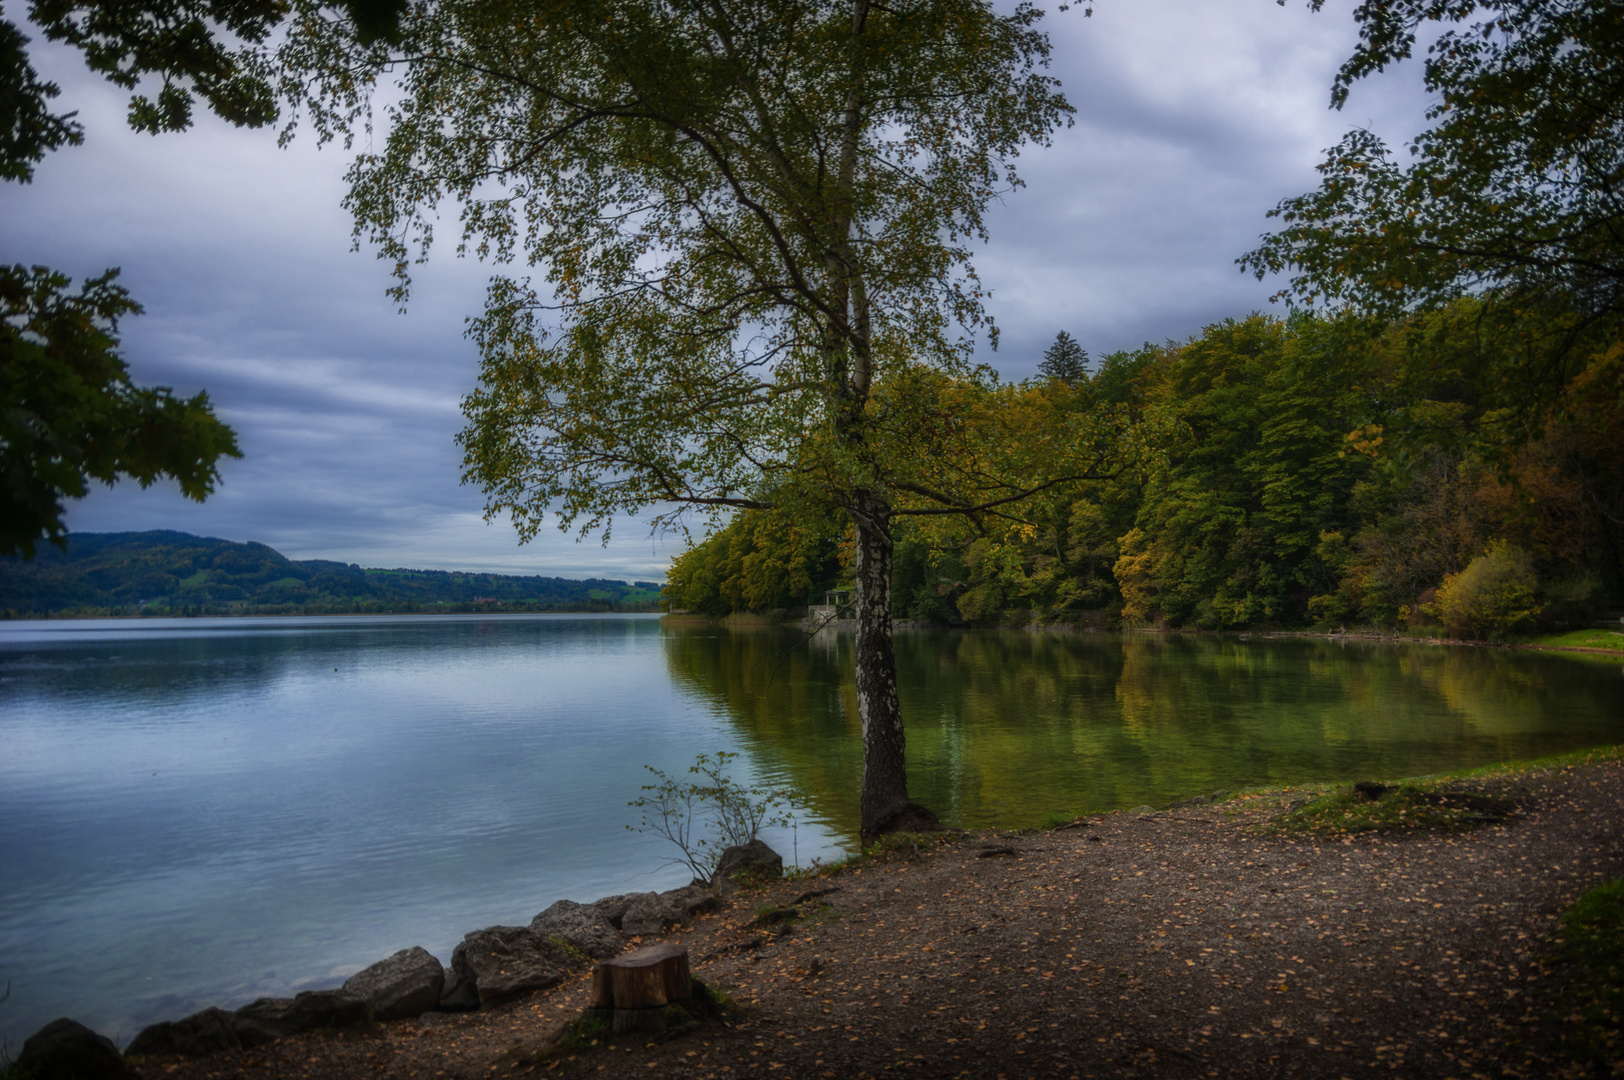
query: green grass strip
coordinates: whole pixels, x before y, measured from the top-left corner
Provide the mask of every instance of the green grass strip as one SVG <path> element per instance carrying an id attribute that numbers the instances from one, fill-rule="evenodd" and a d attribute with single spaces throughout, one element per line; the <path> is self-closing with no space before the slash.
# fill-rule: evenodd
<path id="1" fill-rule="evenodd" d="M 1624 1047 L 1620 1041 L 1621 1018 L 1624 1014 L 1624 879 L 1615 880 L 1588 891 L 1563 915 L 1554 953 L 1546 962 L 1554 984 L 1552 1008 L 1561 1053 L 1572 1061 L 1604 1066 L 1597 1074 L 1602 1076 L 1624 1064 Z"/>

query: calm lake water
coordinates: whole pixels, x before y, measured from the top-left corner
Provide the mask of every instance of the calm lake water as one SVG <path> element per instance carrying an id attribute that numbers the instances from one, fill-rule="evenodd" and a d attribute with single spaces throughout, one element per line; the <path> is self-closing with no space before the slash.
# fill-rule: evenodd
<path id="1" fill-rule="evenodd" d="M 743 778 L 791 788 L 806 806 L 799 829 L 768 840 L 803 863 L 836 854 L 855 831 L 860 752 L 848 637 L 671 625 L 629 616 L 440 617 L 0 623 L 0 985 L 12 984 L 0 1011 L 0 1038 L 16 1044 L 48 1019 L 69 1014 L 124 1042 L 150 1021 L 328 984 L 397 949 L 420 943 L 445 960 L 464 932 L 495 923 L 523 923 L 554 900 L 685 884 L 660 840 L 627 830 L 647 764 L 680 773 L 700 751 L 737 750 Z M 978 632 L 898 634 L 913 795 L 955 825 L 1033 825 L 1051 811 L 1101 811 L 1262 784 L 1400 776 L 1624 740 L 1624 667 L 1554 654 L 1319 641 Z"/>

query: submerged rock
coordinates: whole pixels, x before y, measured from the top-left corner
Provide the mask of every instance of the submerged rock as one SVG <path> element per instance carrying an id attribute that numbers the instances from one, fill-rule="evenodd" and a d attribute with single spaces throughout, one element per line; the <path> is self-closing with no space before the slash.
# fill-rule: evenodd
<path id="1" fill-rule="evenodd" d="M 25 1040 L 16 1062 L 18 1072 L 35 1080 L 108 1080 L 132 1075 L 113 1042 L 108 1038 L 69 1018 L 59 1018 L 46 1025 Z"/>
<path id="2" fill-rule="evenodd" d="M 530 924 L 530 929 L 541 936 L 558 938 L 589 957 L 603 959 L 617 955 L 625 945 L 620 932 L 605 914 L 595 906 L 561 899 L 537 915 Z"/>
<path id="3" fill-rule="evenodd" d="M 374 1019 L 381 1021 L 413 1017 L 437 1008 L 445 987 L 446 973 L 439 960 L 421 946 L 399 951 L 351 976 L 342 986 L 341 993 L 369 1002 Z"/>

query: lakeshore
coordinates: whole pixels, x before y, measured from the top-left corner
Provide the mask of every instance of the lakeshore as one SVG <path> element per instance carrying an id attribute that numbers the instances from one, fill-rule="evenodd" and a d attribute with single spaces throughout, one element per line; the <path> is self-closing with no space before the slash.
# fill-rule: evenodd
<path id="1" fill-rule="evenodd" d="M 1624 875 L 1624 762 L 1615 748 L 1526 765 L 1478 769 L 1458 781 L 1509 810 L 1469 832 L 1403 828 L 1341 835 L 1279 828 L 1282 814 L 1334 795 L 1330 788 L 1260 791 L 1149 812 L 1094 815 L 1048 831 L 980 830 L 898 840 L 827 873 L 749 891 L 661 940 L 687 945 L 696 975 L 732 999 L 723 1019 L 686 1027 L 663 1039 L 567 1038 L 591 997 L 586 970 L 557 988 L 495 1009 L 296 1036 L 251 1051 L 138 1064 L 142 1077 L 219 1078 L 584 1075 L 699 1078 L 870 1076 L 1375 1076 L 1596 1075 L 1570 1060 L 1575 1021 L 1556 1012 L 1563 971 L 1550 965 L 1561 915 L 1583 892 Z M 1616 1019 L 1610 1045 L 1618 1066 Z"/>

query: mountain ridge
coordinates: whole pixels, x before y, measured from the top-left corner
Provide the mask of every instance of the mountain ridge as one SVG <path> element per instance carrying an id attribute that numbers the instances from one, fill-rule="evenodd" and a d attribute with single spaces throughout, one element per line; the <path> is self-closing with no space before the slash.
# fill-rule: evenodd
<path id="1" fill-rule="evenodd" d="M 329 559 L 293 560 L 258 541 L 236 542 L 166 529 L 141 532 L 69 534 L 67 551 L 45 546 L 32 561 L 0 558 L 0 616 L 12 618 L 132 615 L 311 614 L 463 611 L 657 611 L 663 585 L 653 582 L 396 568 L 366 568 Z"/>

